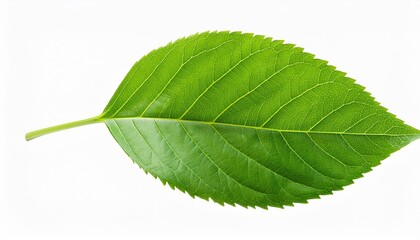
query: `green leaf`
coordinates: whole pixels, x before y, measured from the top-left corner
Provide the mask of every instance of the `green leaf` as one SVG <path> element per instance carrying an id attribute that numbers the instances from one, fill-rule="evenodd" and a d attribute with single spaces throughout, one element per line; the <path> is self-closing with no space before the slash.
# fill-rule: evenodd
<path id="1" fill-rule="evenodd" d="M 392 153 L 420 137 L 420 131 L 405 124 L 377 103 L 363 88 L 334 67 L 293 45 L 269 38 L 236 32 L 206 32 L 183 38 L 151 52 L 133 66 L 100 116 L 29 133 L 27 139 L 55 131 L 96 122 L 105 122 L 114 138 L 135 163 L 144 170 L 172 187 L 204 199 L 213 199 L 216 203 L 267 208 L 267 206 L 281 207 L 301 203 L 342 188 L 369 171 Z"/>

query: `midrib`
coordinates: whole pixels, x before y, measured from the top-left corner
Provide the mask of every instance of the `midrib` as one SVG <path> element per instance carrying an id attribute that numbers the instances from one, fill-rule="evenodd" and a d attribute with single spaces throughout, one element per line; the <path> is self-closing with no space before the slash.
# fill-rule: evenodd
<path id="1" fill-rule="evenodd" d="M 373 133 L 368 133 L 346 132 L 325 131 L 303 130 L 283 129 L 279 129 L 264 127 L 245 125 L 234 124 L 221 122 L 214 122 L 193 120 L 183 119 L 160 118 L 142 117 L 116 117 L 118 118 L 112 117 L 114 118 L 99 118 L 104 121 L 129 120 L 134 120 L 157 121 L 181 122 L 192 123 L 210 125 L 215 125 L 232 127 L 236 127 L 253 129 L 260 130 L 273 131 L 287 133 L 323 134 L 347 135 L 370 136 L 390 136 L 394 137 L 409 136 L 415 136 L 420 139 L 420 131 L 416 133 L 402 134 Z"/>

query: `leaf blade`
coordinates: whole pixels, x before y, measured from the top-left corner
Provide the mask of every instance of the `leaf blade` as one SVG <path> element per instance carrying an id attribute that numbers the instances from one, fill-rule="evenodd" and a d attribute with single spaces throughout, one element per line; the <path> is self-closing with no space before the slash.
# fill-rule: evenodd
<path id="1" fill-rule="evenodd" d="M 282 207 L 330 193 L 352 183 L 354 179 L 360 177 L 392 152 L 406 145 L 418 135 L 418 130 L 410 127 L 383 108 L 360 86 L 333 67 L 292 45 L 262 37 L 247 34 L 222 32 L 197 34 L 177 41 L 155 51 L 162 57 L 155 68 L 150 67 L 145 79 L 133 75 L 125 82 L 139 78 L 137 86 L 132 89 L 130 94 L 123 95 L 117 91 L 118 96 L 128 96 L 113 114 L 103 116 L 107 124 L 111 121 L 126 127 L 131 124 L 135 129 L 129 128 L 117 129 L 133 139 L 140 139 L 149 150 L 135 151 L 136 141 L 129 148 L 122 146 L 131 158 L 147 171 L 193 196 L 198 196 L 205 199 L 212 198 L 215 202 L 263 207 L 272 206 Z M 177 59 L 170 70 L 163 63 L 169 56 Z M 176 162 L 184 170 L 179 173 L 169 167 Z M 153 161 L 161 162 L 160 167 L 149 167 L 146 163 Z M 360 141 L 371 146 L 371 151 L 359 145 Z M 108 126 L 112 134 L 118 131 Z M 195 154 L 185 154 L 188 149 Z M 149 157 L 142 155 L 142 151 L 146 152 Z M 135 132 L 138 136 L 130 136 Z"/>
<path id="2" fill-rule="evenodd" d="M 420 131 L 406 124 L 382 106 L 361 86 L 334 67 L 293 45 L 269 38 L 236 32 L 205 32 L 183 38 L 151 52 L 134 64 L 99 117 L 56 126 L 31 133 L 27 136 L 36 136 L 72 127 L 103 121 L 122 148 L 144 171 L 172 187 L 207 200 L 211 198 L 218 203 L 260 208 L 291 206 L 295 203 L 305 203 L 311 199 L 340 190 L 370 170 L 391 154 L 420 137 Z"/>

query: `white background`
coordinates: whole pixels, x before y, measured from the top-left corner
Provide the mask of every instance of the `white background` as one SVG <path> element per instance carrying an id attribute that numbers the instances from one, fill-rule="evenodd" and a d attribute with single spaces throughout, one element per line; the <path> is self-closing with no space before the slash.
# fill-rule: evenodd
<path id="1" fill-rule="evenodd" d="M 420 1 L 237 1 L 113 1 L 0 1 L 0 239 L 191 239 L 195 238 L 232 239 L 420 239 L 420 150 L 420 141 L 414 142 L 390 157 L 363 178 L 333 195 L 285 209 L 246 209 L 241 207 L 221 206 L 174 191 L 144 173 L 128 158 L 109 133 L 104 124 L 97 124 L 53 134 L 28 142 L 24 140 L 25 132 L 47 126 L 98 115 L 134 62 L 150 51 L 180 37 L 207 30 L 238 30 L 262 34 L 296 44 L 345 71 L 363 85 L 385 106 L 412 126 L 420 128 L 420 77 Z"/>

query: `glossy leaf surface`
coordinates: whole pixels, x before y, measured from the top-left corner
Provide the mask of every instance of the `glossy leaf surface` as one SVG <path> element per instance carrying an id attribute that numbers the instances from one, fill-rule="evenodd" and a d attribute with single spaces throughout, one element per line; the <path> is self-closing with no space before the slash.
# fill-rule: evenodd
<path id="1" fill-rule="evenodd" d="M 94 121 L 104 121 L 114 137 L 124 150 L 142 169 L 172 186 L 204 199 L 210 198 L 219 203 L 238 204 L 243 206 L 276 207 L 301 203 L 342 188 L 375 166 L 392 153 L 420 137 L 420 131 L 405 124 L 378 104 L 362 87 L 333 67 L 298 48 L 293 45 L 250 34 L 222 32 L 196 34 L 169 44 L 146 55 L 132 67 L 101 115 Z"/>

